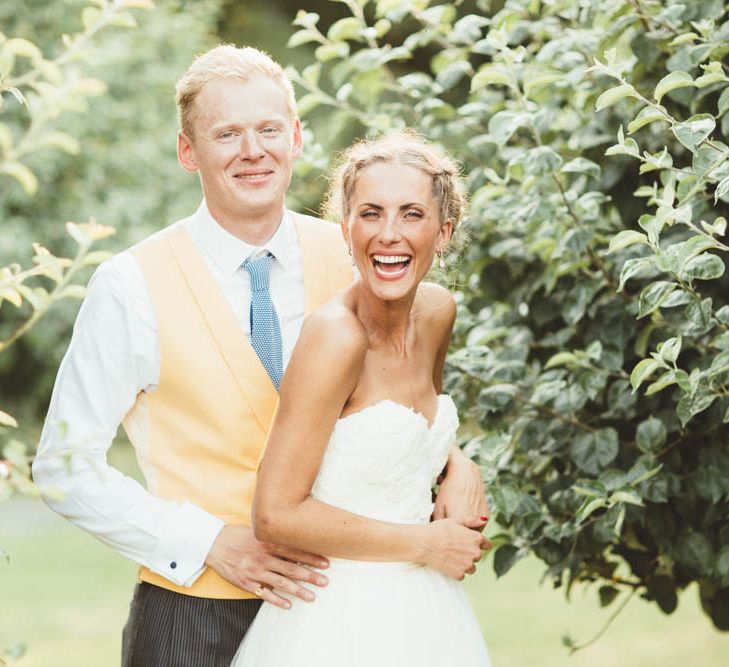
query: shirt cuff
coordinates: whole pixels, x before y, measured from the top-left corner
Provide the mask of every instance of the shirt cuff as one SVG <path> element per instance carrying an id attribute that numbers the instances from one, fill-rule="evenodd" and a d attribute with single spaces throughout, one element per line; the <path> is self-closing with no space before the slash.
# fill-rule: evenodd
<path id="1" fill-rule="evenodd" d="M 181 586 L 191 586 L 205 569 L 205 561 L 214 542 L 225 523 L 199 507 L 189 502 L 183 502 L 160 537 L 147 565 L 150 570 Z"/>

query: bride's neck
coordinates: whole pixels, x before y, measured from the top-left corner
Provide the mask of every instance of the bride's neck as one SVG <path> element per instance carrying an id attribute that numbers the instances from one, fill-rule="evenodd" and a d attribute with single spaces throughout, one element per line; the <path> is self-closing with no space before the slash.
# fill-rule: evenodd
<path id="1" fill-rule="evenodd" d="M 398 349 L 404 351 L 412 320 L 411 314 L 414 295 L 401 300 L 393 301 L 386 301 L 378 298 L 361 288 L 357 306 L 357 314 L 370 338 L 375 344 L 382 343 L 392 345 Z"/>

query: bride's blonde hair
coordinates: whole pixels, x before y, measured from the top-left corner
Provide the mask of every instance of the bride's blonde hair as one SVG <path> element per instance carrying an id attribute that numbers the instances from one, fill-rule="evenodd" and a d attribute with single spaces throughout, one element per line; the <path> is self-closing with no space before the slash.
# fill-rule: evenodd
<path id="1" fill-rule="evenodd" d="M 433 195 L 438 202 L 441 223 L 450 218 L 454 232 L 464 213 L 466 202 L 462 180 L 459 175 L 459 167 L 455 160 L 441 151 L 412 130 L 405 129 L 389 132 L 374 140 L 364 140 L 357 142 L 344 151 L 334 172 L 324 203 L 325 217 L 340 222 L 346 220 L 350 213 L 350 205 L 357 179 L 361 171 L 372 164 L 380 162 L 400 164 L 416 167 L 432 177 Z"/>

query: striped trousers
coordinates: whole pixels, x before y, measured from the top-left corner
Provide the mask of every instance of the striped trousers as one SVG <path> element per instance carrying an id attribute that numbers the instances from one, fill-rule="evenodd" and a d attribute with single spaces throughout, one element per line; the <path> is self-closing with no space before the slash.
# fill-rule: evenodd
<path id="1" fill-rule="evenodd" d="M 137 585 L 132 599 L 129 618 L 123 632 L 122 653 L 122 667 L 229 667 L 238 647 L 261 605 L 261 600 L 224 600 L 203 598 L 185 595 L 143 582 Z"/>

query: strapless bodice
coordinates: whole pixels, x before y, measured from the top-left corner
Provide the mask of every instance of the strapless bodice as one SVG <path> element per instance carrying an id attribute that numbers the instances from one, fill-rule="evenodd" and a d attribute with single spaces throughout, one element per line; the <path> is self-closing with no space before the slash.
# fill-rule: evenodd
<path id="1" fill-rule="evenodd" d="M 433 507 L 430 489 L 445 465 L 450 448 L 455 442 L 458 420 L 456 407 L 449 395 L 438 395 L 436 413 L 431 426 L 421 413 L 389 399 L 380 401 L 338 420 L 326 449 L 318 475 L 312 489 L 312 496 L 324 502 L 370 518 L 399 523 L 425 523 L 429 521 Z"/>

